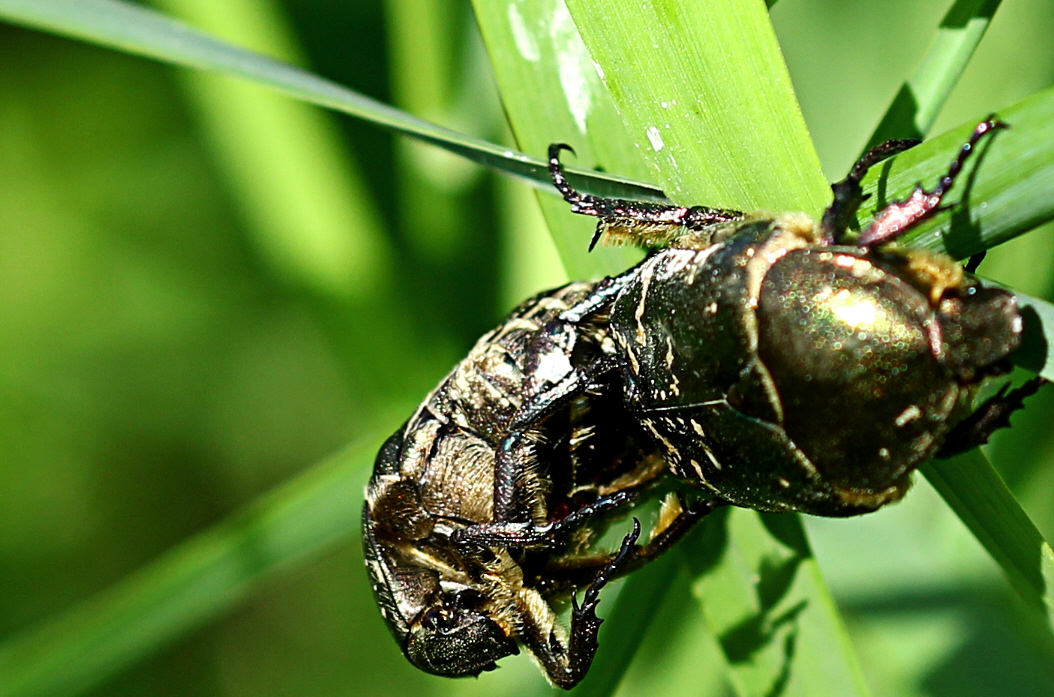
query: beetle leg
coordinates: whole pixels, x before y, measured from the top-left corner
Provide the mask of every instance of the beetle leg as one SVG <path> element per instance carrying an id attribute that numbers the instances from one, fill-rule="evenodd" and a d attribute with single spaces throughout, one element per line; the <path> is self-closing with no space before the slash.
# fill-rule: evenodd
<path id="1" fill-rule="evenodd" d="M 1008 391 L 1009 384 L 1005 385 L 968 417 L 951 429 L 936 457 L 945 458 L 963 453 L 988 442 L 991 435 L 997 430 L 1010 427 L 1009 418 L 1014 412 L 1022 408 L 1024 399 L 1036 393 L 1040 386 L 1048 381 L 1043 378 L 1038 376 L 1026 382 L 1019 387 Z"/>
<path id="2" fill-rule="evenodd" d="M 833 197 L 831 205 L 826 209 L 821 222 L 821 233 L 824 245 L 828 245 L 841 243 L 850 224 L 854 218 L 860 206 L 869 196 L 864 195 L 860 184 L 867 171 L 875 164 L 917 145 L 922 141 L 911 139 L 886 141 L 868 150 L 853 166 L 845 179 L 831 186 Z"/>
<path id="3" fill-rule="evenodd" d="M 589 388 L 597 377 L 618 367 L 613 357 L 602 356 L 585 370 L 576 370 L 571 361 L 577 334 L 573 325 L 558 321 L 552 323 L 543 330 L 532 354 L 531 366 L 527 372 L 525 390 L 527 397 L 510 424 L 508 434 L 498 448 L 495 476 L 494 522 L 508 521 L 514 507 L 517 487 L 526 464 L 532 461 L 533 437 L 538 426 L 550 415 Z"/>
<path id="4" fill-rule="evenodd" d="M 534 438 L 539 425 L 556 410 L 584 391 L 588 386 L 569 361 L 576 337 L 573 327 L 557 323 L 544 330 L 549 346 L 531 362 L 537 363 L 528 373 L 525 390 L 528 397 L 517 412 L 509 426 L 509 432 L 497 449 L 495 471 L 493 516 L 495 522 L 508 521 L 515 506 L 517 488 L 528 463 L 533 461 Z"/>
<path id="5" fill-rule="evenodd" d="M 964 270 L 968 273 L 975 273 L 977 269 L 987 255 L 987 249 L 971 256 L 964 265 Z"/>
<path id="6" fill-rule="evenodd" d="M 450 537 L 452 543 L 476 546 L 517 547 L 554 544 L 559 538 L 596 517 L 631 503 L 640 493 L 633 490 L 623 490 L 611 495 L 602 497 L 562 518 L 543 525 L 537 525 L 527 522 L 500 522 L 474 525 L 455 530 Z"/>
<path id="7" fill-rule="evenodd" d="M 580 323 L 587 317 L 602 310 L 609 309 L 619 294 L 628 286 L 638 279 L 638 269 L 634 267 L 619 276 L 605 278 L 598 283 L 590 295 L 575 305 L 560 314 L 558 321 L 569 324 L 576 325 Z"/>
<path id="8" fill-rule="evenodd" d="M 598 380 L 600 376 L 619 368 L 615 356 L 602 355 L 588 368 L 581 371 L 569 370 L 563 378 L 536 392 L 538 385 L 529 379 L 529 398 L 513 418 L 508 434 L 497 449 L 494 480 L 493 523 L 470 526 L 456 531 L 451 539 L 456 544 L 511 546 L 533 545 L 552 539 L 582 522 L 627 502 L 636 495 L 632 490 L 627 490 L 605 497 L 571 514 L 563 520 L 541 526 L 528 522 L 510 520 L 515 507 L 517 490 L 529 463 L 533 461 L 534 436 L 539 425 L 555 411 L 583 393 Z M 558 325 L 551 330 L 555 332 L 574 331 L 568 325 Z"/>
<path id="9" fill-rule="evenodd" d="M 539 627 L 528 624 L 524 629 L 522 639 L 535 657 L 539 660 L 550 679 L 558 686 L 564 689 L 571 689 L 586 675 L 593 660 L 598 646 L 597 635 L 602 621 L 595 613 L 599 600 L 599 591 L 611 580 L 622 573 L 622 568 L 630 557 L 640 533 L 640 522 L 634 518 L 633 529 L 623 540 L 619 550 L 597 574 L 583 595 L 581 606 L 573 595 L 572 604 L 570 637 L 566 647 L 552 631 L 545 632 Z"/>
<path id="10" fill-rule="evenodd" d="M 738 211 L 697 206 L 689 207 L 598 197 L 579 192 L 568 183 L 559 155 L 562 150 L 575 151 L 567 144 L 551 144 L 548 151 L 549 169 L 554 186 L 571 206 L 572 212 L 596 217 L 600 219 L 589 247 L 590 252 L 602 237 L 609 234 L 621 241 L 644 247 L 658 245 L 679 246 L 671 241 L 683 236 L 683 231 L 701 232 L 727 222 L 742 220 L 744 216 Z"/>
<path id="11" fill-rule="evenodd" d="M 634 272 L 630 272 L 601 282 L 592 294 L 543 328 L 534 339 L 528 352 L 531 357 L 525 373 L 524 400 L 509 425 L 508 434 L 497 448 L 494 481 L 493 523 L 491 532 L 480 531 L 480 535 L 493 533 L 501 525 L 529 525 L 511 521 L 523 475 L 532 458 L 537 427 L 551 414 L 584 392 L 602 375 L 619 368 L 614 356 L 602 355 L 586 369 L 576 369 L 572 359 L 579 336 L 578 325 L 586 317 L 610 305 Z M 510 529 L 504 537 L 511 542 L 521 539 L 533 539 L 526 531 Z M 472 539 L 472 533 L 459 531 L 455 542 Z M 528 541 L 517 544 L 534 544 Z"/>
<path id="12" fill-rule="evenodd" d="M 695 502 L 692 506 L 683 508 L 676 518 L 657 533 L 653 531 L 651 538 L 644 544 L 636 546 L 618 572 L 619 576 L 630 574 L 658 558 L 683 538 L 700 521 L 713 511 L 730 503 L 722 499 L 709 499 Z M 587 556 L 576 556 L 552 561 L 545 567 L 537 585 L 546 597 L 560 594 L 568 589 L 580 587 L 589 582 L 598 569 L 607 565 L 612 559 L 612 554 L 598 554 Z"/>
<path id="13" fill-rule="evenodd" d="M 933 191 L 927 192 L 919 184 L 909 197 L 903 201 L 891 203 L 877 213 L 872 222 L 861 234 L 858 244 L 863 247 L 870 247 L 894 240 L 937 211 L 944 197 L 952 187 L 962 168 L 981 138 L 998 130 L 1008 128 L 1007 124 L 999 122 L 993 114 L 976 126 L 968 142 L 962 146 L 958 155 Z"/>

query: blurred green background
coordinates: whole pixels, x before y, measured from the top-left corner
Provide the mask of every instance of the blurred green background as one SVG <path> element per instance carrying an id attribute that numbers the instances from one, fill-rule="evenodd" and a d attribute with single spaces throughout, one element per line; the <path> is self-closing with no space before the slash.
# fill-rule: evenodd
<path id="1" fill-rule="evenodd" d="M 16 635 L 100 591 L 349 442 L 380 443 L 484 331 L 527 294 L 565 278 L 528 189 L 363 124 L 295 104 L 225 78 L 182 72 L 89 46 L 0 24 L 0 557 L 0 637 Z M 1054 695 L 1054 656 L 1048 639 L 1028 623 L 996 567 L 924 481 L 902 504 L 855 521 L 806 520 L 817 557 L 843 611 L 875 695 Z M 426 677 L 405 663 L 375 610 L 355 538 L 267 582 L 233 612 L 91 690 L 99 695 L 519 695 L 547 691 L 536 671 L 522 655 L 477 681 Z M 288 60 L 415 114 L 490 140 L 509 141 L 468 3 L 451 0 L 299 0 L 165 0 L 156 6 L 228 40 Z M 771 13 L 829 180 L 841 177 L 924 50 L 947 6 L 899 0 L 781 0 Z M 983 115 L 1054 83 L 1054 4 L 1040 0 L 1006 0 L 933 133 Z M 1054 397 L 1047 389 L 988 452 L 1046 538 L 1054 540 Z M 694 635 L 672 638 L 640 654 L 621 693 L 724 694 L 727 690 L 711 639 Z M 1054 233 L 1044 228 L 992 252 L 980 271 L 1029 293 L 1054 300 Z M 690 686 L 664 685 L 658 659 L 700 661 L 700 680 Z"/>

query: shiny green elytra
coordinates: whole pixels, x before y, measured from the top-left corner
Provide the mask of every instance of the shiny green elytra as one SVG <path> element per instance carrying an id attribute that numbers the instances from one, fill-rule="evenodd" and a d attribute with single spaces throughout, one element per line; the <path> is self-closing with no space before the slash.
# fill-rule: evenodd
<path id="1" fill-rule="evenodd" d="M 949 259 L 913 252 L 881 252 L 866 248 L 822 245 L 816 224 L 806 216 L 796 215 L 737 222 L 727 240 L 703 249 L 667 249 L 650 257 L 636 269 L 635 279 L 614 302 L 611 332 L 623 353 L 627 403 L 665 451 L 667 463 L 678 477 L 697 482 L 733 504 L 764 510 L 792 510 L 827 516 L 851 515 L 870 511 L 905 494 L 909 473 L 939 450 L 950 428 L 969 413 L 976 385 L 987 375 L 1000 372 L 1003 359 L 1020 343 L 1021 321 L 1013 296 L 1002 290 L 982 288 Z"/>

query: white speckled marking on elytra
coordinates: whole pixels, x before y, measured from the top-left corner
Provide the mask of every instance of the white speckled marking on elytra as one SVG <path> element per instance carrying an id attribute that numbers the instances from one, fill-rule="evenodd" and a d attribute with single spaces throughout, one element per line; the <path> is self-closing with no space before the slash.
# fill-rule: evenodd
<path id="1" fill-rule="evenodd" d="M 646 131 L 646 135 L 651 145 L 652 149 L 656 152 L 660 151 L 666 146 L 659 131 L 655 126 L 651 126 Z"/>
<path id="2" fill-rule="evenodd" d="M 649 418 L 643 421 L 645 425 L 655 438 L 662 443 L 666 450 L 668 458 L 671 464 L 676 465 L 681 461 L 681 454 L 673 445 L 673 444 L 659 433 L 654 424 Z"/>
<path id="3" fill-rule="evenodd" d="M 538 362 L 535 374 L 536 378 L 543 382 L 556 383 L 570 374 L 573 369 L 568 358 L 564 353 L 557 351 L 551 351 L 543 354 Z"/>
<path id="4" fill-rule="evenodd" d="M 649 288 L 654 274 L 654 267 L 644 269 L 641 275 L 641 295 L 634 314 L 637 326 L 636 333 L 636 342 L 643 346 L 646 342 L 646 334 L 642 322 L 642 317 L 645 310 L 645 305 Z"/>
<path id="5" fill-rule="evenodd" d="M 718 243 L 701 250 L 694 252 L 690 258 L 686 260 L 686 266 L 689 270 L 688 277 L 683 281 L 686 286 L 693 286 L 696 279 L 697 272 L 703 268 L 708 258 L 716 251 L 725 245 L 723 243 Z"/>
<path id="6" fill-rule="evenodd" d="M 700 444 L 704 452 L 708 457 L 713 465 L 717 470 L 722 470 L 722 467 L 710 449 L 704 444 Z"/>
<path id="7" fill-rule="evenodd" d="M 895 425 L 898 427 L 902 427 L 911 422 L 921 417 L 922 413 L 917 405 L 911 405 L 900 414 L 899 414 L 895 420 Z"/>
<path id="8" fill-rule="evenodd" d="M 520 12 L 516 2 L 510 2 L 507 8 L 507 18 L 514 42 L 520 55 L 527 61 L 536 62 L 540 59 L 540 51 L 532 33 L 527 27 L 524 19 Z"/>

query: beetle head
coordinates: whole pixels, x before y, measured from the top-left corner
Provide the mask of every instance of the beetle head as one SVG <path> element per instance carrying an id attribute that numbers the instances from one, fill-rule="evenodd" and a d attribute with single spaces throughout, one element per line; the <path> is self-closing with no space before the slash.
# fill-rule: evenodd
<path id="1" fill-rule="evenodd" d="M 462 676 L 477 676 L 480 672 L 495 669 L 495 661 L 518 652 L 516 642 L 508 636 L 498 623 L 477 607 L 482 599 L 476 591 L 466 590 L 460 592 L 441 594 L 439 603 L 423 610 L 410 625 L 404 646 L 404 653 L 411 662 L 420 669 L 433 674 L 453 677 Z"/>

